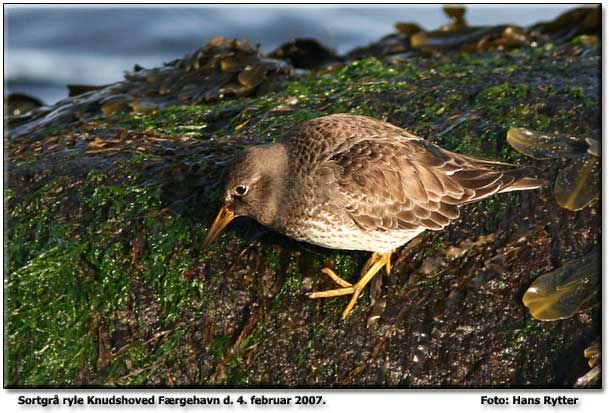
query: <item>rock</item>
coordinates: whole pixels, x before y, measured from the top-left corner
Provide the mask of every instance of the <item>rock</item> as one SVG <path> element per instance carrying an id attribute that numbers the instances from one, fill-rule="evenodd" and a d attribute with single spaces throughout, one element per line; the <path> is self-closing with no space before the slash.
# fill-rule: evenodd
<path id="1" fill-rule="evenodd" d="M 217 210 L 222 174 L 228 162 L 245 146 L 280 140 L 283 130 L 296 122 L 339 111 L 383 118 L 452 151 L 538 167 L 540 177 L 553 181 L 563 166 L 562 161 L 533 160 L 517 154 L 504 140 L 510 126 L 595 138 L 599 122 L 600 46 L 575 44 L 468 55 L 440 54 L 431 59 L 416 53 L 406 60 L 383 61 L 373 57 L 353 61 L 321 73 L 302 72 L 296 79 L 284 62 L 270 61 L 245 43 L 217 39 L 189 56 L 164 67 L 131 71 L 123 82 L 70 98 L 30 116 L 30 121 L 12 129 L 7 147 L 9 178 L 6 196 L 8 223 L 6 260 L 7 386 L 204 386 L 213 384 L 233 386 L 370 387 L 571 387 L 588 371 L 580 345 L 601 336 L 599 308 L 587 309 L 570 318 L 546 324 L 533 319 L 520 299 L 535 278 L 587 253 L 601 242 L 599 200 L 576 213 L 558 207 L 550 189 L 518 194 L 503 194 L 463 209 L 460 219 L 443 232 L 431 232 L 396 254 L 391 275 L 374 286 L 371 305 L 367 290 L 346 322 L 340 322 L 343 300 L 311 301 L 304 293 L 331 286 L 319 270 L 329 265 L 346 279 L 355 280 L 367 254 L 320 249 L 280 236 L 247 219 L 236 220 L 204 256 L 199 253 L 200 243 Z M 427 275 L 416 271 L 428 257 L 450 255 Z M 258 64 L 265 68 L 250 75 L 239 75 Z M 221 88 L 248 87 L 246 94 Z M 132 101 L 146 103 L 136 109 Z"/>

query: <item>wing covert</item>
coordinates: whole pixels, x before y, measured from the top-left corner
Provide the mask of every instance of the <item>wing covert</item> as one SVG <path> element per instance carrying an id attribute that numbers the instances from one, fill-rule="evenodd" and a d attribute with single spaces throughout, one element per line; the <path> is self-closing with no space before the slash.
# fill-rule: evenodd
<path id="1" fill-rule="evenodd" d="M 397 140 L 391 142 L 369 139 L 360 141 L 333 156 L 329 161 L 335 165 L 336 184 L 340 194 L 337 198 L 348 211 L 354 222 L 364 230 L 393 230 L 442 229 L 459 216 L 459 206 L 493 195 L 514 182 L 517 177 L 512 171 L 496 171 L 484 165 L 474 163 L 472 158 L 449 152 L 422 140 Z"/>

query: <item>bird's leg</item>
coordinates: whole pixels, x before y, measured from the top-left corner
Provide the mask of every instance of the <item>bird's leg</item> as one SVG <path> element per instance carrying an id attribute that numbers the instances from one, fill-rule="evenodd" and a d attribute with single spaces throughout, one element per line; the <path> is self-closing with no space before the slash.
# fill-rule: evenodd
<path id="1" fill-rule="evenodd" d="M 331 269 L 326 267 L 321 270 L 321 272 L 329 276 L 334 282 L 342 287 L 351 287 L 352 285 L 351 283 L 345 280 L 339 276 Z M 365 274 L 377 258 L 377 254 L 373 253 L 364 265 L 363 270 L 362 268 L 361 274 Z M 388 275 L 390 272 L 390 265 L 388 261 L 387 272 Z M 321 298 L 321 296 L 313 297 L 314 298 Z M 312 294 L 317 294 L 316 292 Z"/>
<path id="2" fill-rule="evenodd" d="M 345 319 L 355 304 L 362 290 L 384 266 L 389 274 L 390 268 L 390 260 L 392 253 L 381 254 L 373 253 L 364 267 L 363 274 L 356 284 L 350 284 L 337 275 L 330 269 L 326 268 L 322 271 L 337 283 L 343 287 L 336 289 L 310 293 L 308 298 L 318 298 L 331 297 L 352 294 L 351 300 L 345 309 L 342 314 L 342 319 Z"/>
<path id="3" fill-rule="evenodd" d="M 337 284 L 346 289 L 344 290 L 341 289 L 340 293 L 337 293 L 338 289 L 321 292 L 310 293 L 309 297 L 314 298 L 331 297 L 339 295 L 343 295 L 352 293 L 353 292 L 348 290 L 348 287 L 352 287 L 352 284 L 339 276 L 331 269 L 326 267 L 321 270 L 321 272 L 327 275 Z M 373 254 L 367 261 L 363 268 L 361 272 L 362 274 L 366 273 L 376 258 L 376 254 Z M 327 293 L 333 295 L 324 295 Z"/>
<path id="4" fill-rule="evenodd" d="M 362 290 L 384 266 L 386 270 L 390 271 L 390 261 L 392 252 L 389 253 L 381 254 L 374 253 L 369 260 L 370 265 L 369 265 L 367 270 L 357 283 L 353 286 L 354 292 L 349 303 L 342 313 L 342 319 L 344 320 L 348 315 L 354 306 Z"/>
<path id="5" fill-rule="evenodd" d="M 335 273 L 332 269 L 328 268 L 322 268 L 321 272 L 329 276 L 334 282 L 342 287 L 350 287 L 353 285 L 352 284 L 343 279 Z"/>

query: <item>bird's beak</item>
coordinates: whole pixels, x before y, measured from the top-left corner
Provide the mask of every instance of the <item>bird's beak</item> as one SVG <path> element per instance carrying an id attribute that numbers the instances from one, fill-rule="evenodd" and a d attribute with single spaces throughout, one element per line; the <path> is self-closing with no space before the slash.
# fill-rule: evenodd
<path id="1" fill-rule="evenodd" d="M 224 205 L 220 210 L 212 225 L 208 231 L 206 236 L 201 246 L 200 251 L 204 251 L 222 231 L 235 217 L 235 213 L 231 211 Z"/>

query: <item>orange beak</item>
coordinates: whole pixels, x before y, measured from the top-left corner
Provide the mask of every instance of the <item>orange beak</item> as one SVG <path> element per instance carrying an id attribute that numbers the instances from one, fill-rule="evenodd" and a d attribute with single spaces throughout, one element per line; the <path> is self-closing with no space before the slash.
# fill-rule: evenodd
<path id="1" fill-rule="evenodd" d="M 235 214 L 231 211 L 224 205 L 220 210 L 212 225 L 208 231 L 206 236 L 201 246 L 200 252 L 205 250 L 214 240 L 231 221 L 235 218 Z"/>

